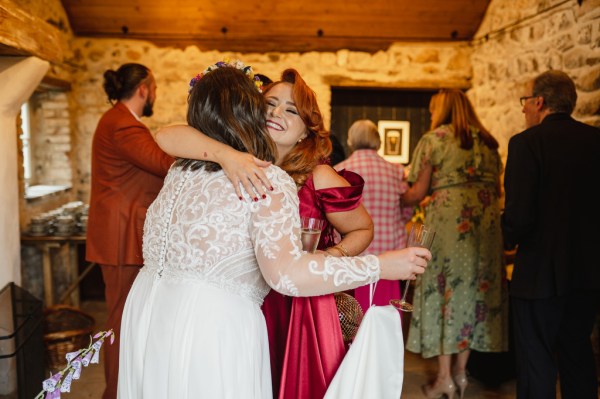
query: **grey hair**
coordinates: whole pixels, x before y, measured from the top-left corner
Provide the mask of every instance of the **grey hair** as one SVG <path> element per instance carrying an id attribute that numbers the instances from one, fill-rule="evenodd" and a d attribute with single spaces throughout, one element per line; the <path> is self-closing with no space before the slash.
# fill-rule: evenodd
<path id="1" fill-rule="evenodd" d="M 349 129 L 348 134 L 348 144 L 353 150 L 368 149 L 378 150 L 381 144 L 381 141 L 377 127 L 371 120 L 364 119 L 362 120 L 358 120 L 353 123 Z"/>
<path id="2" fill-rule="evenodd" d="M 556 70 L 549 70 L 536 77 L 533 81 L 533 95 L 543 97 L 545 106 L 553 112 L 571 114 L 576 106 L 577 96 L 575 85 L 572 79 L 564 72 Z"/>

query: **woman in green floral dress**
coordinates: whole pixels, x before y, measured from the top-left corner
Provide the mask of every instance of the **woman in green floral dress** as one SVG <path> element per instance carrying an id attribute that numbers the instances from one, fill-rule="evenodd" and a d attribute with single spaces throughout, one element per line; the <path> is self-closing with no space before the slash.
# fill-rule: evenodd
<path id="1" fill-rule="evenodd" d="M 471 349 L 486 352 L 506 351 L 508 344 L 507 326 L 508 322 L 507 290 L 503 266 L 499 203 L 501 162 L 497 149 L 499 144 L 480 123 L 467 97 L 459 90 L 442 90 L 433 96 L 430 105 L 432 116 L 431 130 L 423 135 L 415 149 L 408 181 L 414 184 L 403 196 L 404 203 L 411 205 L 419 203 L 426 195 L 430 196 L 425 212 L 425 223 L 437 230 L 431 251 L 433 256 L 425 273 L 417 279 L 413 302 L 415 307 L 410 326 L 407 348 L 427 358 L 437 356 L 439 369 L 435 382 L 422 388 L 428 398 L 438 398 L 445 394 L 451 398 L 458 388 L 461 399 L 468 382 L 465 369 Z"/>

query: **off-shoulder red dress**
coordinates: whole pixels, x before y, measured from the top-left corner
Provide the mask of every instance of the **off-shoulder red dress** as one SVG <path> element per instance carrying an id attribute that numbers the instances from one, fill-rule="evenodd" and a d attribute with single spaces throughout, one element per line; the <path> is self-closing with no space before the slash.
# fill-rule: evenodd
<path id="1" fill-rule="evenodd" d="M 333 294 L 314 297 L 303 297 L 293 298 L 284 296 L 272 290 L 265 299 L 262 308 L 266 321 L 269 339 L 272 378 L 274 397 L 285 398 L 310 399 L 323 397 L 343 358 L 346 350 L 343 341 L 338 314 Z M 298 193 L 300 201 L 300 216 L 313 217 L 326 220 L 317 248 L 323 250 L 334 245 L 334 229 L 327 221 L 325 214 L 352 210 L 360 205 L 364 181 L 359 175 L 349 171 L 341 171 L 340 174 L 350 183 L 350 187 L 338 187 L 316 190 L 311 175 Z"/>

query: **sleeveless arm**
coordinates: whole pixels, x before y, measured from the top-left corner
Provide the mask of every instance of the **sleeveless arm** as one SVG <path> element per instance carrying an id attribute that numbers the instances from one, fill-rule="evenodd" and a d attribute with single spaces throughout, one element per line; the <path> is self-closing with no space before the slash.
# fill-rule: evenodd
<path id="1" fill-rule="evenodd" d="M 380 267 L 378 258 L 372 255 L 357 257 L 347 257 L 339 258 L 328 256 L 321 252 L 310 254 L 302 250 L 300 235 L 300 220 L 298 210 L 298 199 L 294 182 L 280 170 L 271 177 L 275 191 L 271 192 L 266 200 L 252 204 L 252 211 L 250 231 L 258 264 L 267 283 L 275 290 L 283 294 L 293 296 L 312 296 L 347 290 L 377 281 L 380 274 Z"/>

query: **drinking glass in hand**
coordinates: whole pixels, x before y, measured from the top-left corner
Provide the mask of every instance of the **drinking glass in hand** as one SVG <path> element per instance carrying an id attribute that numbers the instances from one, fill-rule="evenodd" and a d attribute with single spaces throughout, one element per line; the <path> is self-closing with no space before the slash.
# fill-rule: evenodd
<path id="1" fill-rule="evenodd" d="M 313 253 L 316 251 L 324 221 L 320 219 L 307 217 L 302 217 L 301 220 L 302 225 L 301 228 L 301 239 L 304 250 L 308 252 Z"/>
<path id="2" fill-rule="evenodd" d="M 407 247 L 421 247 L 430 249 L 435 235 L 435 229 L 420 223 L 413 223 L 408 238 Z M 402 298 L 401 300 L 395 299 L 390 300 L 390 304 L 402 311 L 407 312 L 413 312 L 413 305 L 407 302 L 406 299 L 407 294 L 410 284 L 410 279 L 405 282 Z"/>

